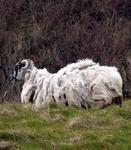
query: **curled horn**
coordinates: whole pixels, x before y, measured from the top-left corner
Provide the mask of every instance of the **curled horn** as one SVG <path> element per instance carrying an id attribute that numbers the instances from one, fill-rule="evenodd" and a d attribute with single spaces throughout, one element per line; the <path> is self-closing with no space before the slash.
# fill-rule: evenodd
<path id="1" fill-rule="evenodd" d="M 29 64 L 29 61 L 25 59 L 21 61 L 22 67 L 23 68 L 27 68 Z"/>

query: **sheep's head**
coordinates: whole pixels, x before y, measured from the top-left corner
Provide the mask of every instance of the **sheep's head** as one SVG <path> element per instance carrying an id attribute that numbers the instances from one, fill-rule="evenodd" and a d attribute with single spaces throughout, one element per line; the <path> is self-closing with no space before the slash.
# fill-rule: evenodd
<path id="1" fill-rule="evenodd" d="M 12 69 L 12 74 L 10 76 L 10 81 L 24 80 L 26 75 L 32 68 L 33 65 L 34 67 L 33 62 L 33 61 L 29 59 L 24 59 L 21 61 L 17 62 L 13 70 Z"/>

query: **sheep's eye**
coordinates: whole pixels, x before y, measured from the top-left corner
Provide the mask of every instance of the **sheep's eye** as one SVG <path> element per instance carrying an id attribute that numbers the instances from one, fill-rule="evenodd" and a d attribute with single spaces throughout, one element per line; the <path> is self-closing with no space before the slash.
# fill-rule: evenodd
<path id="1" fill-rule="evenodd" d="M 15 67 L 19 69 L 20 67 L 20 65 L 18 65 Z"/>
<path id="2" fill-rule="evenodd" d="M 19 70 L 21 67 L 21 65 L 19 63 L 17 66 L 16 64 L 15 70 Z"/>

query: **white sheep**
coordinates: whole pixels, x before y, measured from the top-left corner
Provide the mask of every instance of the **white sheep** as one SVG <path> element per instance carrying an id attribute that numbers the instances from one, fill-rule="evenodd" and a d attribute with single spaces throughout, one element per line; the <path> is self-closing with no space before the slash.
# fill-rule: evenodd
<path id="1" fill-rule="evenodd" d="M 85 59 L 68 65 L 56 73 L 54 74 L 49 73 L 46 69 L 38 69 L 36 68 L 31 60 L 24 60 L 18 63 L 15 68 L 14 71 L 13 75 L 13 79 L 17 80 L 21 80 L 23 79 L 25 80 L 21 94 L 21 99 L 22 103 L 26 103 L 29 102 L 32 97 L 35 104 L 35 108 L 37 109 L 41 107 L 43 105 L 52 101 L 56 101 L 57 103 L 61 103 L 65 105 L 69 105 L 69 106 L 73 105 L 77 107 L 85 107 L 83 108 L 95 107 L 102 108 L 106 106 L 111 104 L 113 99 L 118 97 L 120 99 L 122 96 L 122 79 L 119 73 L 115 67 L 101 66 L 98 64 L 89 59 Z M 119 102 L 121 106 L 121 101 L 119 101 Z"/>

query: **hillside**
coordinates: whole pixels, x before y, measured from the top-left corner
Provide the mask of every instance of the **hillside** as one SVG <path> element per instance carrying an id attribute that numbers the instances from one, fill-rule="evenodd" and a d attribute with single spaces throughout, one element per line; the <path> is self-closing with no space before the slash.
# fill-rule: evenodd
<path id="1" fill-rule="evenodd" d="M 17 84 L 13 86 L 7 81 L 12 68 L 17 61 L 26 58 L 31 58 L 34 62 L 36 66 L 41 68 L 46 67 L 51 72 L 57 72 L 60 68 L 65 66 L 69 63 L 74 62 L 79 59 L 90 58 L 102 65 L 117 66 L 122 76 L 124 84 L 123 89 L 124 97 L 131 97 L 131 33 L 131 4 L 130 0 L 57 0 L 16 0 L 1 0 L 0 3 L 0 79 L 0 102 L 6 101 L 13 102 L 11 101 L 20 102 L 19 94 L 20 96 L 21 85 Z"/>
<path id="2" fill-rule="evenodd" d="M 23 106 L 19 104 L 6 104 L 0 105 L 0 149 L 4 149 L 29 150 L 69 150 L 102 150 L 131 150 L 131 100 L 127 100 L 129 101 L 124 101 L 124 106 L 121 108 L 116 106 L 112 106 L 106 109 L 100 110 L 95 110 L 91 109 L 87 110 L 82 109 L 78 109 L 70 107 L 65 107 L 59 106 L 55 104 L 50 104 L 50 106 L 43 108 L 38 112 L 33 112 L 30 106 Z"/>

